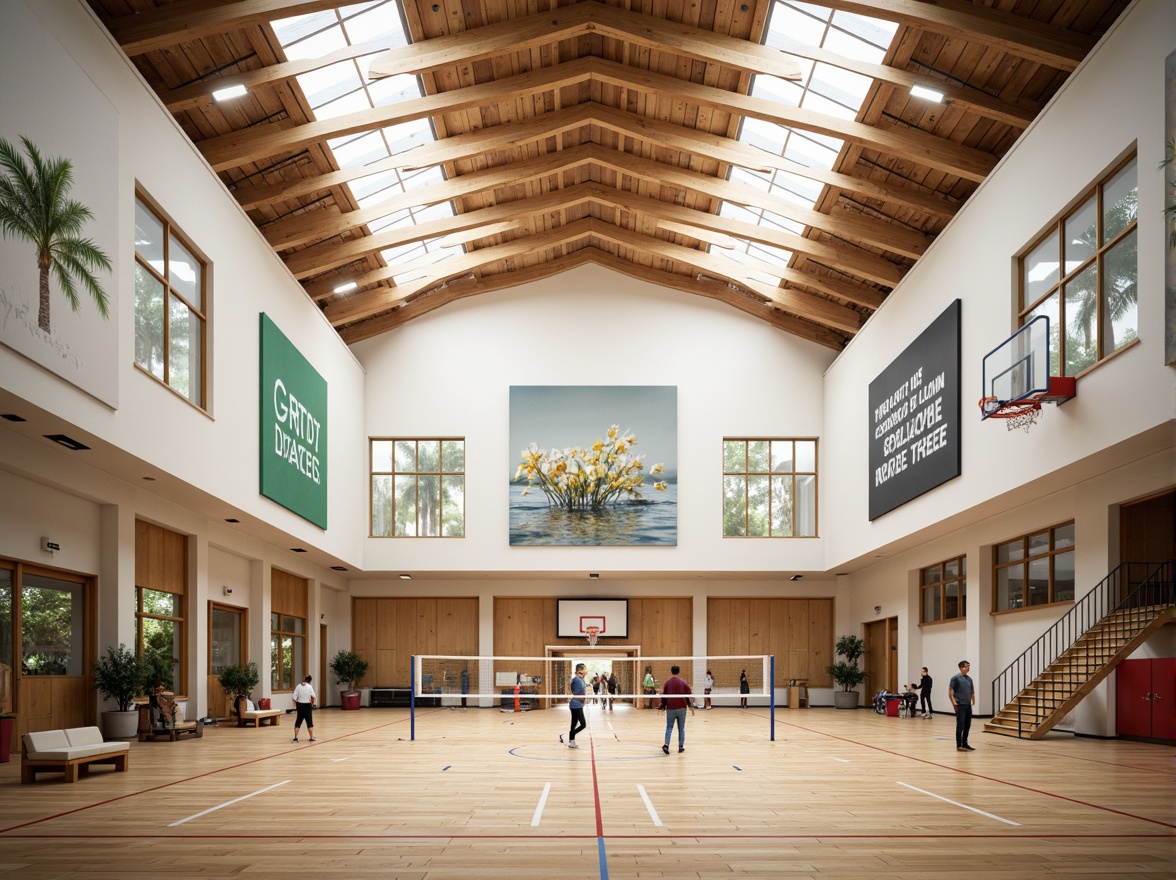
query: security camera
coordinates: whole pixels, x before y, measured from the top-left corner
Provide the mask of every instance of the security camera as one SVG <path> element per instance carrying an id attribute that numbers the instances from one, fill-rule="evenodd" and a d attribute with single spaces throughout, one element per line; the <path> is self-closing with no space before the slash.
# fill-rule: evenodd
<path id="1" fill-rule="evenodd" d="M 233 588 L 225 586 L 224 590 L 224 594 L 227 595 L 232 595 L 233 593 Z"/>

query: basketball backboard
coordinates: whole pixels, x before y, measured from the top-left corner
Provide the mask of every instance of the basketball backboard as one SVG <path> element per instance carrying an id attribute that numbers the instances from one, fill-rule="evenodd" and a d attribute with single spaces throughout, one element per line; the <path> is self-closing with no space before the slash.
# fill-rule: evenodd
<path id="1" fill-rule="evenodd" d="M 1016 417 L 1027 413 L 1031 416 L 1040 411 L 1041 402 L 1063 403 L 1076 395 L 1076 380 L 1072 377 L 1051 376 L 1050 343 L 1050 317 L 1040 314 L 1020 328 L 982 359 L 982 392 L 980 403 L 982 419 Z"/>

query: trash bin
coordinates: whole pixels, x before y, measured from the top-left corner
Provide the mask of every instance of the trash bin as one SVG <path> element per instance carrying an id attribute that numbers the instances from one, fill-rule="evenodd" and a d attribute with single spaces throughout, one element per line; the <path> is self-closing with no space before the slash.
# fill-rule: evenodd
<path id="1" fill-rule="evenodd" d="M 902 701 L 902 697 L 898 695 L 886 695 L 886 715 L 889 717 L 899 717 L 899 709 Z"/>

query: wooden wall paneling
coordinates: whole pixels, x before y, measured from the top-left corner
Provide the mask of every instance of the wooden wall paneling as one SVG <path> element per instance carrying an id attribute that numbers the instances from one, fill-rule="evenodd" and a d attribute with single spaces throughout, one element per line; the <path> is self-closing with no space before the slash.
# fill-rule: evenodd
<path id="1" fill-rule="evenodd" d="M 273 611 L 282 614 L 302 618 L 305 622 L 308 617 L 309 603 L 308 599 L 309 583 L 307 579 L 301 578 L 275 568 L 271 570 L 271 606 Z"/>
<path id="2" fill-rule="evenodd" d="M 835 638 L 834 631 L 834 613 L 833 600 L 829 598 L 809 599 L 809 611 L 811 622 L 811 637 L 809 643 L 809 676 L 810 686 L 831 687 L 834 683 L 826 670 L 834 661 L 833 649 Z"/>
<path id="3" fill-rule="evenodd" d="M 723 597 L 707 597 L 707 654 L 718 656 L 732 655 L 742 653 L 736 647 L 733 642 L 731 621 L 734 613 L 734 606 L 735 600 Z"/>
<path id="4" fill-rule="evenodd" d="M 771 622 L 771 607 L 780 600 L 765 598 L 754 598 L 749 600 L 748 605 L 749 612 L 747 616 L 748 626 L 748 649 L 746 653 L 754 655 L 774 653 L 773 644 L 778 641 L 785 641 L 772 631 Z"/>
<path id="5" fill-rule="evenodd" d="M 438 649 L 437 622 L 438 604 L 436 598 L 418 598 L 413 601 L 413 613 L 414 627 L 407 646 L 409 655 L 420 654 L 434 654 L 441 653 Z"/>
<path id="6" fill-rule="evenodd" d="M 159 591 L 181 594 L 185 592 L 187 572 L 187 536 L 137 519 L 135 529 L 135 582 L 137 586 Z"/>
<path id="7" fill-rule="evenodd" d="M 477 626 L 479 602 L 477 598 L 446 598 L 438 600 L 437 615 L 437 653 L 451 655 L 474 655 L 478 654 L 477 643 Z"/>

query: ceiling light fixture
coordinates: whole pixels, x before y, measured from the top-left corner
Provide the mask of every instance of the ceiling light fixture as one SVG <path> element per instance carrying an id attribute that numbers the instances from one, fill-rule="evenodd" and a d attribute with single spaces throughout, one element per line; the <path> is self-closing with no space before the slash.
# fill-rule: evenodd
<path id="1" fill-rule="evenodd" d="M 304 553 L 309 552 L 304 548 L 295 547 L 291 548 L 291 552 L 300 553 Z"/>
<path id="2" fill-rule="evenodd" d="M 341 294 L 350 292 L 358 288 L 357 282 L 353 281 L 349 281 L 338 286 L 333 289 L 334 294 Z"/>
<path id="3" fill-rule="evenodd" d="M 794 581 L 798 581 L 804 576 L 800 574 L 795 574 L 790 577 L 790 581 L 796 582 Z"/>
<path id="4" fill-rule="evenodd" d="M 50 440 L 74 451 L 87 450 L 91 448 L 64 434 L 56 434 L 54 435 L 44 435 L 46 439 Z"/>
<path id="5" fill-rule="evenodd" d="M 400 574 L 398 579 L 405 580 L 411 580 L 413 579 L 411 575 L 409 574 Z"/>
<path id="6" fill-rule="evenodd" d="M 0 414 L 0 418 L 4 419 L 11 422 L 23 422 L 27 420 L 22 417 L 13 413 L 6 413 L 4 414 Z"/>
<path id="7" fill-rule="evenodd" d="M 239 519 L 230 517 L 231 518 L 225 518 L 225 522 L 232 524 L 236 524 L 240 522 Z"/>
<path id="8" fill-rule="evenodd" d="M 938 103 L 942 103 L 945 96 L 943 92 L 931 88 L 918 85 L 912 85 L 910 92 L 911 96 Z"/>
<path id="9" fill-rule="evenodd" d="M 349 570 L 345 566 L 339 565 L 330 566 L 331 570 L 342 572 Z"/>
<path id="10" fill-rule="evenodd" d="M 589 573 L 588 577 L 591 579 L 595 580 L 600 578 L 600 575 L 597 573 Z"/>
<path id="11" fill-rule="evenodd" d="M 220 102 L 237 98 L 245 95 L 248 91 L 246 87 L 242 84 L 237 84 L 212 91 L 212 96 L 215 101 Z"/>

